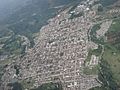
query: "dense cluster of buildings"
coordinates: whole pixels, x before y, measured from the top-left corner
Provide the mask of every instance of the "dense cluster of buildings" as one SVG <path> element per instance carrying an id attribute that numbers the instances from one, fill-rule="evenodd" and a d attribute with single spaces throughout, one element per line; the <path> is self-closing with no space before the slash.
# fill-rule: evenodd
<path id="1" fill-rule="evenodd" d="M 19 67 L 19 74 L 17 75 L 15 74 L 15 70 L 9 71 L 9 68 L 8 71 L 9 73 L 4 76 L 4 78 L 11 77 L 11 79 L 17 79 L 22 80 L 28 79 L 30 78 L 35 81 L 34 86 L 37 87 L 42 84 L 52 82 L 57 83 L 61 83 L 64 89 L 65 90 L 87 90 L 92 87 L 99 86 L 99 85 L 96 80 L 97 76 L 93 75 L 88 75 L 88 76 L 83 74 L 84 63 L 88 54 L 88 33 L 89 29 L 93 26 L 92 23 L 91 18 L 95 15 L 94 11 L 90 10 L 89 5 L 91 5 L 92 4 L 94 0 L 90 1 L 91 0 L 87 0 L 87 4 L 85 1 L 78 5 L 74 10 L 69 13 L 70 8 L 65 10 L 58 15 L 54 18 L 49 20 L 49 24 L 41 28 L 37 43 L 36 44 L 28 53 L 22 60 L 18 60 L 17 64 Z M 77 17 L 70 19 L 71 15 L 71 13 L 78 14 L 81 12 L 85 13 L 84 14 L 83 16 Z M 10 79 L 6 79 L 9 80 L 5 82 L 9 82 Z"/>

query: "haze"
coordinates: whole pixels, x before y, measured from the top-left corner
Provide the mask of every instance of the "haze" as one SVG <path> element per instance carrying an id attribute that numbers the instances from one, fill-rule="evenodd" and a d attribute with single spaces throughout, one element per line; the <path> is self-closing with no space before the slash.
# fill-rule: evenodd
<path id="1" fill-rule="evenodd" d="M 0 20 L 2 20 L 14 12 L 19 9 L 24 5 L 27 3 L 25 2 L 29 0 L 0 0 Z"/>

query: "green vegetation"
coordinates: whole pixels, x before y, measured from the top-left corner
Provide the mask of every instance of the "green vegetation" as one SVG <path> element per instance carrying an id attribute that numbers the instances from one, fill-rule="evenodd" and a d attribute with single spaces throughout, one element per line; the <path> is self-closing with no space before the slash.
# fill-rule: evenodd
<path id="1" fill-rule="evenodd" d="M 102 52 L 102 45 L 101 47 L 99 44 L 98 49 L 94 49 L 94 50 L 89 49 L 88 55 L 86 60 L 84 61 L 89 62 L 90 60 L 92 55 L 100 56 Z"/>
<path id="2" fill-rule="evenodd" d="M 35 33 L 38 33 L 41 27 L 47 24 L 49 19 L 53 17 L 59 13 L 59 11 L 61 11 L 63 7 L 53 8 L 55 7 L 63 5 L 67 5 L 73 3 L 71 2 L 76 2 L 80 0 L 66 0 L 68 1 L 60 0 L 55 0 L 49 3 L 49 1 L 47 0 L 33 0 L 32 3 L 29 3 L 25 6 L 18 10 L 10 16 L 4 20 L 5 21 L 0 22 L 0 44 L 5 45 L 0 50 L 0 54 L 2 55 L 6 55 L 10 56 L 14 55 L 15 56 L 23 56 L 25 53 L 26 45 L 22 45 L 23 43 L 23 42 L 20 37 L 17 36 L 19 35 L 27 37 L 30 42 L 30 47 L 28 48 L 32 48 L 33 47 L 35 43 L 34 44 Z"/>
<path id="3" fill-rule="evenodd" d="M 83 73 L 86 75 L 97 75 L 98 74 L 98 70 L 99 66 L 97 64 L 96 66 L 90 67 L 85 67 Z"/>
<path id="4" fill-rule="evenodd" d="M 114 78 L 114 79 L 119 86 L 120 86 L 120 69 L 119 71 L 120 67 L 120 52 L 114 47 L 110 45 L 108 45 L 105 47 L 105 51 L 103 55 L 103 59 L 106 60 L 106 63 L 107 61 L 110 66 L 111 71 Z"/>
<path id="5" fill-rule="evenodd" d="M 92 50 L 90 49 L 88 53 L 87 60 L 86 58 L 85 63 L 90 61 L 91 57 L 93 54 Z"/>
<path id="6" fill-rule="evenodd" d="M 34 16 L 30 15 L 32 16 L 28 15 L 32 13 L 26 14 L 26 16 L 24 17 L 18 19 L 20 20 L 16 21 L 16 19 L 14 16 L 13 21 L 9 21 L 10 23 L 14 21 L 17 23 L 11 24 L 7 27 L 7 28 L 11 30 L 16 34 L 14 35 L 19 35 L 17 34 L 25 36 L 29 39 L 31 43 L 31 47 L 35 46 L 34 45 L 34 38 L 32 37 L 34 33 L 40 32 L 39 31 L 42 26 L 47 24 L 47 20 L 50 18 L 51 18 L 57 14 L 55 12 L 58 10 L 56 9 L 50 9 L 46 10 L 46 11 L 42 13 L 42 14 L 41 16 L 41 12 L 37 11 L 39 12 L 35 15 Z M 17 22 L 20 21 L 22 18 L 26 19 L 21 22 Z M 34 10 L 36 8 L 33 8 L 33 12 Z M 30 11 L 32 11 L 31 9 Z M 19 15 L 18 17 L 20 17 Z M 27 11 L 28 13 L 28 10 Z"/>
<path id="7" fill-rule="evenodd" d="M 116 19 L 114 20 L 113 21 L 113 22 L 110 28 L 109 29 L 108 33 L 106 33 L 106 35 L 108 38 L 108 42 L 111 46 L 112 44 L 112 47 L 114 47 L 118 50 L 120 51 L 120 19 Z"/>
<path id="8" fill-rule="evenodd" d="M 30 82 L 32 81 L 27 81 L 25 80 L 20 83 L 18 82 L 12 83 L 10 83 L 7 85 L 14 88 L 11 90 L 26 90 L 24 89 L 33 90 L 63 90 L 60 84 L 56 83 L 51 83 L 53 82 L 49 83 L 43 84 L 37 88 L 33 89 L 29 89 L 33 86 L 34 81 Z"/>
<path id="9" fill-rule="evenodd" d="M 0 31 L 0 44 L 4 44 L 6 41 L 7 40 L 14 34 L 11 30 L 3 29 L 0 27 L 1 28 Z"/>
<path id="10" fill-rule="evenodd" d="M 109 90 L 109 89 L 102 86 L 100 87 L 95 87 L 88 90 Z"/>
<path id="11" fill-rule="evenodd" d="M 16 71 L 16 75 L 20 74 L 19 73 L 19 66 L 15 65 L 14 64 L 14 68 Z"/>
<path id="12" fill-rule="evenodd" d="M 104 44 L 104 37 L 102 37 L 98 39 L 96 36 L 96 31 L 100 29 L 101 27 L 100 28 L 101 23 L 99 24 L 97 24 L 93 26 L 91 30 L 89 40 L 91 37 L 91 41 L 92 41 L 97 44 Z"/>
<path id="13" fill-rule="evenodd" d="M 13 36 L 4 42 L 4 45 L 0 51 L 1 54 L 10 55 L 18 55 L 26 53 L 25 52 L 25 50 L 26 46 L 21 44 L 24 42 L 22 41 L 21 37 L 15 36 L 16 35 Z"/>
<path id="14" fill-rule="evenodd" d="M 44 84 L 35 89 L 30 89 L 33 90 L 63 90 L 60 84 L 56 83 L 48 83 Z"/>
<path id="15" fill-rule="evenodd" d="M 113 22 L 108 32 L 119 32 L 120 30 L 120 19 L 116 19 L 114 20 L 113 21 Z"/>
<path id="16" fill-rule="evenodd" d="M 98 64 L 100 65 L 99 72 L 99 79 L 102 83 L 102 87 L 96 87 L 89 90 L 118 90 L 118 89 L 120 86 L 120 69 L 119 71 L 120 67 L 120 42 L 119 40 L 120 36 L 119 38 L 120 23 L 119 19 L 117 19 L 113 21 L 113 23 L 106 34 L 106 36 L 110 38 L 110 40 L 108 40 L 108 41 L 104 43 L 104 52 L 102 56 L 101 62 Z"/>
<path id="17" fill-rule="evenodd" d="M 100 27 L 101 29 L 100 24 L 97 24 L 93 26 L 90 32 L 90 37 L 88 38 L 92 40 L 90 41 L 94 41 L 92 42 L 96 43 L 98 42 L 98 40 L 96 36 L 96 31 L 100 29 Z"/>
<path id="18" fill-rule="evenodd" d="M 90 32 L 90 37 L 88 37 L 89 39 L 90 40 L 95 43 L 98 44 L 99 44 L 103 43 L 104 41 L 104 39 L 102 38 L 98 39 L 96 36 L 96 31 L 100 29 L 101 28 L 100 25 L 102 24 L 97 24 L 93 26 Z M 99 56 L 101 54 L 102 50 L 102 46 L 100 45 L 98 47 L 98 49 L 92 50 L 90 48 L 87 59 L 86 61 L 90 61 L 91 56 L 94 55 Z"/>
<path id="19" fill-rule="evenodd" d="M 89 51 L 87 58 L 85 61 L 85 64 L 89 63 L 91 59 L 91 56 L 94 55 L 98 56 L 99 57 L 101 55 L 102 51 L 102 47 L 99 45 L 98 49 L 90 50 Z M 96 66 L 90 67 L 85 65 L 85 67 L 83 73 L 87 75 L 94 75 L 98 74 L 98 71 L 99 65 L 94 65 Z"/>
<path id="20" fill-rule="evenodd" d="M 107 61 L 103 58 L 101 61 L 100 66 L 99 72 L 98 76 L 100 77 L 98 77 L 101 82 L 102 82 L 102 86 L 108 88 L 110 90 L 117 90 L 117 85 L 115 81 L 114 80 L 113 74 L 111 70 L 111 67 Z"/>
<path id="21" fill-rule="evenodd" d="M 13 35 L 13 32 L 10 30 L 6 29 L 2 27 L 0 27 L 0 38 L 11 36 Z"/>
<path id="22" fill-rule="evenodd" d="M 4 68 L 1 64 L 0 67 L 0 81 L 2 77 L 2 75 L 4 74 L 3 70 L 4 72 Z"/>
<path id="23" fill-rule="evenodd" d="M 85 67 L 83 73 L 87 75 L 94 75 L 98 74 L 99 65 L 94 66 L 91 68 L 90 66 L 86 66 L 86 64 L 88 64 L 90 62 L 92 54 L 93 55 L 94 55 L 98 57 L 101 55 L 103 47 L 102 49 L 102 46 L 99 44 L 103 43 L 104 40 L 100 38 L 99 40 L 96 36 L 96 31 L 100 29 L 100 25 L 102 24 L 96 24 L 96 26 L 95 24 L 91 30 L 89 40 L 91 39 L 91 41 L 97 44 L 98 44 L 98 49 L 93 49 L 95 50 L 89 49 L 89 50 L 88 54 L 87 59 L 86 58 L 84 65 L 85 63 Z"/>
<path id="24" fill-rule="evenodd" d="M 115 78 L 114 73 L 116 73 L 116 71 L 114 72 L 113 73 L 112 66 L 108 63 L 112 61 L 107 62 L 108 58 L 107 59 L 107 60 L 103 58 L 102 57 L 100 64 L 99 63 L 100 67 L 98 70 L 99 70 L 98 73 L 98 77 L 100 81 L 101 83 L 102 81 L 102 86 L 100 87 L 96 87 L 89 90 L 118 90 L 118 83 L 115 81 L 120 79 L 118 78 L 120 77 L 116 77 Z M 115 79 L 116 78 L 118 79 Z"/>
<path id="25" fill-rule="evenodd" d="M 102 5 L 99 5 L 98 8 L 98 12 L 102 12 L 104 10 Z"/>
<path id="26" fill-rule="evenodd" d="M 12 90 L 23 90 L 23 88 L 21 84 L 17 82 L 13 83 L 10 83 L 6 86 L 13 87 Z"/>
<path id="27" fill-rule="evenodd" d="M 28 37 L 32 44 L 34 42 L 33 39 L 32 35 L 35 33 L 39 32 L 40 28 L 45 25 L 47 24 L 47 22 L 49 19 L 54 17 L 58 12 L 58 10 L 60 10 L 63 8 L 53 8 L 58 6 L 57 5 L 59 6 L 60 5 L 65 5 L 69 4 L 73 2 L 77 2 L 77 0 L 66 0 L 68 1 L 60 0 L 55 0 L 49 3 L 49 1 L 47 0 L 42 0 L 44 1 L 38 0 L 33 1 L 35 0 L 33 0 L 31 4 L 30 2 L 28 5 L 17 11 L 8 18 L 9 19 L 3 20 L 5 21 L 1 23 L 6 25 L 7 23 L 7 27 L 5 28 L 9 28 L 8 29 L 13 31 L 15 34 L 15 35 L 17 34 L 22 35 Z"/>
<path id="28" fill-rule="evenodd" d="M 93 50 L 89 50 L 88 57 L 87 55 L 87 59 L 86 59 L 84 64 L 88 64 L 90 62 L 92 54 L 93 55 L 95 55 L 99 57 L 101 55 L 102 51 L 102 47 L 99 45 L 98 49 Z M 85 67 L 83 73 L 87 75 L 94 75 L 98 74 L 99 65 L 96 65 L 92 67 L 88 66 L 85 65 Z"/>
<path id="29" fill-rule="evenodd" d="M 92 52 L 93 55 L 100 56 L 102 52 L 102 46 L 100 45 L 99 44 L 98 49 L 94 49 Z"/>
<path id="30" fill-rule="evenodd" d="M 33 79 L 30 78 L 29 80 L 23 80 L 21 83 L 21 84 L 23 88 L 23 90 L 27 89 L 30 90 L 30 89 L 33 85 L 35 83 Z"/>
<path id="31" fill-rule="evenodd" d="M 117 0 L 100 0 L 100 3 L 105 7 L 106 7 L 115 3 Z"/>

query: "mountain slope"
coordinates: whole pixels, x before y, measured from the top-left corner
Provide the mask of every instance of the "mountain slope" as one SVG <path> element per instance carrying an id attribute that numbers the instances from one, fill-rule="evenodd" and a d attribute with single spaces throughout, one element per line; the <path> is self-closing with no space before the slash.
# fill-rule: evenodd
<path id="1" fill-rule="evenodd" d="M 75 2 L 80 0 L 66 0 L 68 1 L 60 0 L 51 0 L 53 1 L 47 0 L 29 0 L 23 7 L 18 10 L 15 9 L 16 11 L 10 15 L 10 16 L 0 23 L 0 32 L 8 31 L 6 34 L 12 31 L 13 32 L 12 36 L 8 37 L 9 38 L 4 39 L 4 35 L 2 38 L 1 36 L 1 45 L 5 45 L 0 49 L 0 53 L 9 55 L 15 54 L 16 57 L 16 52 L 19 52 L 18 55 L 22 53 L 23 54 L 24 54 L 21 47 L 24 47 L 25 51 L 28 47 L 29 48 L 33 47 L 35 42 L 34 43 L 34 39 L 36 36 L 36 32 L 38 35 L 38 33 L 40 29 L 43 25 L 47 24 L 47 21 L 51 18 L 55 16 L 58 12 L 58 10 L 61 10 L 64 6 L 64 5 L 66 6 L 74 1 Z M 24 41 L 26 42 L 30 42 L 30 45 L 27 45 L 21 46 L 22 37 L 24 37 Z M 20 43 L 15 42 L 17 41 L 20 41 Z M 13 47 L 16 46 L 16 47 L 14 50 Z M 10 53 L 6 52 L 9 51 L 10 51 Z M 20 34 L 21 36 L 20 38 L 19 36 Z M 16 39 L 13 38 L 15 37 Z M 11 41 L 10 43 L 8 42 Z M 62 4 L 62 8 L 61 6 Z M 17 38 L 19 37 L 19 39 Z M 19 3 L 19 0 L 18 1 Z"/>

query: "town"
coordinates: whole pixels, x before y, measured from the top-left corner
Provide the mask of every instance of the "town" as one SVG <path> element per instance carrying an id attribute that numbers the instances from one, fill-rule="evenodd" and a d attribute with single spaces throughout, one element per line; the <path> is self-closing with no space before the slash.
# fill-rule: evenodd
<path id="1" fill-rule="evenodd" d="M 5 74 L 4 77 L 5 78 L 9 77 L 9 79 L 2 79 L 6 82 L 9 82 L 14 79 L 23 80 L 31 78 L 35 81 L 34 86 L 35 87 L 37 87 L 42 84 L 52 82 L 57 83 L 61 83 L 64 90 L 87 90 L 93 87 L 100 86 L 100 85 L 97 80 L 98 76 L 96 75 L 86 75 L 83 73 L 84 63 L 87 57 L 88 53 L 89 42 L 88 41 L 88 33 L 94 23 L 92 22 L 92 18 L 96 16 L 96 11 L 95 11 L 90 8 L 97 0 L 86 0 L 88 1 L 83 1 L 73 10 L 70 9 L 73 7 L 68 8 L 61 12 L 55 17 L 49 20 L 49 24 L 41 28 L 40 33 L 35 46 L 33 47 L 35 48 L 29 49 L 29 50 L 27 54 L 22 60 L 18 60 L 16 63 L 19 67 L 19 73 L 20 74 L 16 75 L 16 70 L 12 70 L 8 68 L 8 74 Z"/>

